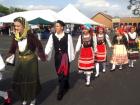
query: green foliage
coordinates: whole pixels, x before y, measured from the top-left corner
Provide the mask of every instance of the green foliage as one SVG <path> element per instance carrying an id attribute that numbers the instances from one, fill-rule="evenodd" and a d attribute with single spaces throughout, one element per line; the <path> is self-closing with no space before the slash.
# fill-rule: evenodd
<path id="1" fill-rule="evenodd" d="M 0 5 L 0 13 L 2 13 L 6 14 L 6 15 L 10 13 L 9 8 L 6 7 L 2 5 Z"/>
<path id="2" fill-rule="evenodd" d="M 10 7 L 10 8 L 4 6 L 0 4 L 0 13 L 2 13 L 6 15 L 14 12 L 18 12 L 27 11 L 24 9 L 14 7 Z"/>

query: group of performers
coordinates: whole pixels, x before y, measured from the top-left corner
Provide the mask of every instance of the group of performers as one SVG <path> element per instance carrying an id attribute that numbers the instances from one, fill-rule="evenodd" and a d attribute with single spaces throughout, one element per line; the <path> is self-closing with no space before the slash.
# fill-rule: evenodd
<path id="1" fill-rule="evenodd" d="M 92 26 L 88 24 L 87 24 L 82 27 L 83 33 L 83 34 L 79 36 L 75 52 L 78 52 L 80 49 L 80 54 L 78 60 L 78 66 L 80 74 L 82 71 L 86 76 L 86 86 L 88 86 L 90 85 L 90 81 L 91 73 L 95 72 L 95 77 L 99 77 L 99 72 L 100 68 L 102 66 L 102 72 L 105 72 L 106 70 L 106 62 L 109 61 L 112 65 L 110 72 L 115 71 L 117 65 L 118 66 L 120 70 L 124 68 L 121 67 L 125 64 L 128 64 L 130 68 L 132 68 L 134 67 L 134 63 L 138 58 L 139 60 L 139 43 L 138 34 L 136 33 L 136 29 L 133 25 L 127 32 L 126 29 L 123 27 L 119 27 L 115 29 L 115 33 L 112 40 L 110 40 L 109 35 L 107 35 L 104 28 L 100 26 L 96 28 L 96 33 L 93 33 L 92 30 Z M 107 54 L 108 52 L 107 48 L 111 49 L 108 51 L 112 51 L 112 55 Z M 111 56 L 110 59 L 107 59 L 107 56 Z M 95 70 L 92 69 L 96 68 L 95 69 Z"/>
<path id="2" fill-rule="evenodd" d="M 100 26 L 96 28 L 96 33 L 94 33 L 91 25 L 89 24 L 82 25 L 81 30 L 82 28 L 82 33 L 79 37 L 74 51 L 72 36 L 64 32 L 65 23 L 60 20 L 56 21 L 54 25 L 55 31 L 49 38 L 44 50 L 41 43 L 29 29 L 28 23 L 26 21 L 23 17 L 17 17 L 14 21 L 14 31 L 12 39 L 12 43 L 9 52 L 7 56 L 7 62 L 11 63 L 10 59 L 15 59 L 16 50 L 19 52 L 17 56 L 17 62 L 14 73 L 12 82 L 12 86 L 13 90 L 18 96 L 22 102 L 22 105 L 28 105 L 26 104 L 35 105 L 36 103 L 36 99 L 41 89 L 41 86 L 39 78 L 38 65 L 38 60 L 46 61 L 51 59 L 53 49 L 55 51 L 54 55 L 56 72 L 58 76 L 59 90 L 58 88 L 57 100 L 61 100 L 70 87 L 69 81 L 70 69 L 70 63 L 74 60 L 79 50 L 80 52 L 78 59 L 78 72 L 86 74 L 86 86 L 90 86 L 90 82 L 92 73 L 95 74 L 95 78 L 99 76 L 100 63 L 102 66 L 102 72 L 106 72 L 107 52 L 107 48 L 112 48 L 112 55 L 110 61 L 112 67 L 110 71 L 114 71 L 117 64 L 121 70 L 123 65 L 129 63 L 129 67 L 134 67 L 134 61 L 138 59 L 139 57 L 138 40 L 138 36 L 135 31 L 135 27 L 131 27 L 130 32 L 126 32 L 119 28 L 115 30 L 115 35 L 113 38 L 112 43 L 109 37 L 106 33 L 104 28 Z"/>

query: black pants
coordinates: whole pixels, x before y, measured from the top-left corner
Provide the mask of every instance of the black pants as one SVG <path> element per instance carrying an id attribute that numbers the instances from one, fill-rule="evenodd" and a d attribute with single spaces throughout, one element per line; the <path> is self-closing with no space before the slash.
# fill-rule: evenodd
<path id="1" fill-rule="evenodd" d="M 59 74 L 58 77 L 59 87 L 58 94 L 62 94 L 69 89 L 69 77 L 67 76 L 62 75 L 64 74 Z"/>
<path id="2" fill-rule="evenodd" d="M 64 73 L 59 74 L 57 73 L 58 77 L 59 87 L 58 95 L 59 94 L 63 94 L 69 87 L 69 74 L 70 66 L 70 62 L 68 65 L 68 75 L 66 76 L 65 77 Z M 55 54 L 55 66 L 56 72 L 59 72 L 57 71 L 60 66 L 62 58 L 62 54 L 57 54 L 59 53 Z"/>

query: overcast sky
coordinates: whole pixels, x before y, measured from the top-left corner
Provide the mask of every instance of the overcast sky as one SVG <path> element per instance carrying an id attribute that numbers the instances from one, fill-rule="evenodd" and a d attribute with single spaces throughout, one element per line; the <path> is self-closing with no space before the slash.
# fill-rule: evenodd
<path id="1" fill-rule="evenodd" d="M 111 15 L 114 16 L 126 17 L 133 16 L 131 10 L 127 10 L 127 6 L 129 5 L 129 0 L 0 0 L 0 4 L 10 7 L 11 6 L 23 8 L 30 10 L 37 9 L 51 9 L 57 12 L 58 11 L 59 11 L 69 4 L 70 3 L 72 4 L 83 13 L 87 16 L 90 17 L 94 16 L 97 12 L 106 12 L 106 13 Z"/>

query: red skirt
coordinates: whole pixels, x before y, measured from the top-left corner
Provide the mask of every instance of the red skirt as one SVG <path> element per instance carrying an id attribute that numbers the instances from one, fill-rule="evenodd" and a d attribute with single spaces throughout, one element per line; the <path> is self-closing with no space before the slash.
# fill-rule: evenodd
<path id="1" fill-rule="evenodd" d="M 97 62 L 102 62 L 106 61 L 106 45 L 104 44 L 100 45 L 97 45 L 96 59 Z"/>
<path id="2" fill-rule="evenodd" d="M 94 55 L 93 48 L 91 47 L 87 48 L 81 48 L 80 55 L 78 61 L 78 65 L 79 69 L 85 71 L 89 71 L 93 70 L 94 66 L 95 66 L 94 61 Z"/>

